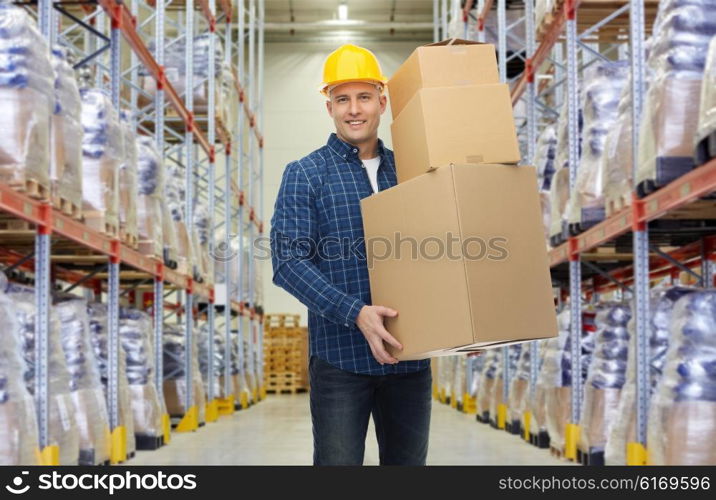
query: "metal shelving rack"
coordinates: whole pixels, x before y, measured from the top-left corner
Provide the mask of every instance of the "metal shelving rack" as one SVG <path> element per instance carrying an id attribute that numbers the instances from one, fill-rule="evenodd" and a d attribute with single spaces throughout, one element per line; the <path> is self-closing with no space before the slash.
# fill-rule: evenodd
<path id="1" fill-rule="evenodd" d="M 583 303 L 595 294 L 630 288 L 635 302 L 635 326 L 637 346 L 637 384 L 636 441 L 627 444 L 627 462 L 631 465 L 647 464 L 646 436 L 649 393 L 648 334 L 650 281 L 671 276 L 673 280 L 682 270 L 698 278 L 704 287 L 714 286 L 715 235 L 708 233 L 690 233 L 691 242 L 667 253 L 661 251 L 655 238 L 650 238 L 650 224 L 716 191 L 716 160 L 712 160 L 641 199 L 634 192 L 632 203 L 579 235 L 569 237 L 565 243 L 551 250 L 549 256 L 554 284 L 560 287 L 559 303 L 564 295 L 569 295 L 572 321 L 570 326 L 572 370 L 581 373 L 580 360 L 581 316 Z M 497 47 L 503 81 L 507 39 L 519 41 L 513 32 L 524 22 L 524 71 L 510 82 L 513 106 L 524 106 L 525 116 L 514 117 L 523 147 L 523 165 L 534 162 L 536 138 L 546 119 L 558 117 L 556 108 L 565 101 L 568 107 L 569 187 L 574 189 L 578 165 L 578 92 L 583 70 L 596 60 L 606 59 L 610 52 L 628 53 L 631 72 L 633 171 L 636 173 L 640 116 L 645 92 L 645 34 L 650 27 L 645 22 L 646 13 L 653 15 L 657 2 L 646 0 L 624 0 L 620 2 L 600 2 L 596 0 L 557 0 L 549 21 L 536 30 L 534 15 L 535 0 L 524 0 L 524 18 L 509 25 L 505 24 L 506 0 L 479 0 L 475 2 L 468 0 L 463 11 L 454 5 L 451 13 L 461 15 L 467 35 L 469 23 L 477 23 L 477 41 L 485 41 L 485 21 L 495 10 L 498 17 Z M 572 416 L 566 430 L 565 456 L 576 461 L 582 392 L 581 379 L 577 378 L 572 391 Z M 631 248 L 618 265 L 605 269 L 593 263 L 598 261 L 597 249 L 614 245 L 619 237 L 621 244 L 631 241 Z M 449 0 L 434 0 L 434 35 L 436 40 L 447 35 Z M 601 33 L 606 33 L 606 55 L 590 43 L 599 38 Z M 536 363 L 532 363 L 529 394 L 533 395 L 537 377 Z M 548 65 L 552 66 L 552 83 L 545 86 L 539 79 L 548 71 Z M 531 359 L 537 359 L 536 343 L 530 343 Z M 534 37 L 539 30 L 541 37 L 539 45 Z M 475 4 L 477 14 L 470 11 Z M 505 383 L 505 398 L 509 389 Z"/>
<path id="2" fill-rule="evenodd" d="M 231 248 L 231 239 L 247 237 L 253 249 L 253 240 L 262 234 L 263 139 L 261 132 L 264 0 L 220 0 L 220 13 L 217 15 L 216 0 L 56 2 L 51 0 L 37 0 L 36 13 L 40 30 L 50 43 L 59 42 L 70 48 L 77 61 L 94 71 L 96 85 L 111 91 L 113 106 L 128 110 L 135 132 L 153 136 L 165 165 L 171 161 L 181 166 L 185 174 L 185 211 L 189 233 L 193 233 L 193 209 L 199 199 L 207 203 L 210 215 L 210 255 L 216 255 L 214 230 L 223 229 L 225 248 Z M 119 298 L 128 293 L 136 305 L 150 309 L 154 319 L 155 381 L 158 393 L 162 397 L 163 371 L 162 323 L 173 319 L 184 326 L 186 347 L 185 387 L 192 387 L 189 363 L 195 324 L 206 322 L 209 330 L 207 349 L 212 360 L 215 330 L 222 330 L 226 341 L 224 395 L 229 395 L 230 330 L 238 327 L 240 338 L 249 337 L 248 362 L 244 373 L 243 342 L 239 342 L 240 375 L 261 381 L 263 306 L 256 301 L 255 265 L 253 257 L 238 276 L 231 276 L 231 257 L 224 260 L 225 290 L 231 290 L 237 281 L 239 290 L 243 273 L 248 273 L 252 283 L 248 294 L 234 298 L 223 292 L 221 304 L 217 304 L 212 263 L 204 277 L 190 271 L 187 275 L 165 264 L 162 259 L 143 255 L 115 238 L 98 232 L 53 208 L 49 203 L 33 199 L 0 183 L 0 212 L 35 225 L 32 234 L 15 249 L 13 243 L 2 244 L 0 260 L 10 268 L 34 274 L 38 320 L 36 393 L 38 396 L 39 441 L 43 464 L 57 463 L 58 450 L 48 445 L 48 349 L 51 287 L 63 282 L 93 290 L 99 300 L 103 294 L 109 309 L 108 332 L 110 345 L 108 399 L 114 464 L 127 459 L 122 437 L 125 431 L 118 423 Z M 207 32 L 210 42 L 208 96 L 206 116 L 196 116 L 193 111 L 192 92 L 180 95 L 165 75 L 165 44 L 177 43 L 180 38 Z M 225 64 L 233 65 L 232 54 L 236 54 L 239 80 L 235 83 L 242 105 L 234 127 L 222 123 L 217 133 L 217 117 L 215 116 L 214 48 L 217 38 L 224 41 Z M 213 383 L 208 384 L 207 422 L 215 420 L 220 408 L 222 414 L 232 413 L 235 407 L 234 397 L 217 399 Z M 192 431 L 198 429 L 196 402 L 192 401 L 192 391 L 187 391 L 185 407 L 191 409 L 178 424 L 177 431 Z M 140 95 L 152 99 L 139 85 L 139 69 L 154 79 L 157 91 L 150 105 L 138 106 Z M 186 89 L 192 89 L 193 43 L 186 43 Z M 258 382 L 253 392 L 253 403 L 263 398 L 266 392 Z M 129 67 L 123 68 L 122 49 L 129 47 Z M 101 265 L 88 270 L 72 261 L 99 263 Z M 244 47 L 249 40 L 249 68 L 244 68 Z M 217 177 L 216 159 L 223 156 L 223 175 Z M 143 304 L 136 304 L 136 292 L 147 289 Z M 231 21 L 238 10 L 238 32 Z M 169 421 L 165 415 L 165 437 L 169 437 Z M 199 305 L 206 304 L 205 315 L 199 315 Z M 210 380 L 217 376 L 208 362 Z M 232 154 L 232 144 L 238 144 L 238 154 Z M 249 401 L 240 401 L 239 407 L 248 407 Z M 243 19 L 249 15 L 248 31 Z M 154 51 L 148 50 L 153 38 Z"/>

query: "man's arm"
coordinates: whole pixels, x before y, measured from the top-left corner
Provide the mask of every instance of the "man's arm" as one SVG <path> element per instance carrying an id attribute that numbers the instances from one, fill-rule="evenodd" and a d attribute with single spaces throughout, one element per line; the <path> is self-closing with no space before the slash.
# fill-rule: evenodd
<path id="1" fill-rule="evenodd" d="M 358 298 L 349 295 L 335 287 L 310 260 L 317 250 L 318 240 L 318 220 L 315 210 L 315 193 L 303 168 L 294 161 L 286 167 L 275 205 L 272 221 L 271 238 L 273 273 L 273 283 L 285 289 L 311 310 L 338 324 L 346 326 L 355 326 L 358 315 L 365 303 Z"/>

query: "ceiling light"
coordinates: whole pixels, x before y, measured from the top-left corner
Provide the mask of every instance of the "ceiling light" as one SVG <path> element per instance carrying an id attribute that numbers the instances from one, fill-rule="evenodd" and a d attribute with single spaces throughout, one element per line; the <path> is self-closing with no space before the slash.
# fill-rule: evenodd
<path id="1" fill-rule="evenodd" d="M 346 3 L 342 3 L 338 5 L 338 19 L 342 21 L 344 21 L 348 19 L 348 7 Z"/>

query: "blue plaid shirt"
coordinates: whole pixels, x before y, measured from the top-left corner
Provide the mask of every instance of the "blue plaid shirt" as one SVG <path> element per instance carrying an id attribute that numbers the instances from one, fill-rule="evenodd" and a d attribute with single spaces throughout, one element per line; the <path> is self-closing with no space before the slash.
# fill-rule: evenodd
<path id="1" fill-rule="evenodd" d="M 360 201 L 373 193 L 368 175 L 359 157 L 359 149 L 341 140 L 333 132 L 324 146 L 300 160 L 289 163 L 285 170 L 275 205 L 271 231 L 273 282 L 286 290 L 309 308 L 310 353 L 341 369 L 354 373 L 380 375 L 414 372 L 429 367 L 429 360 L 399 362 L 395 365 L 380 365 L 375 359 L 365 338 L 355 322 L 362 307 L 371 301 Z M 381 160 L 378 172 L 378 190 L 388 189 L 397 183 L 393 153 L 379 141 L 378 152 Z"/>

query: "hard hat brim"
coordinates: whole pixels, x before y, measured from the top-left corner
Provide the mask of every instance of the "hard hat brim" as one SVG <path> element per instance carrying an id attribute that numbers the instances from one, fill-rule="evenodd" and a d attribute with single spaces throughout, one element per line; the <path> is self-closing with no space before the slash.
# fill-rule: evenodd
<path id="1" fill-rule="evenodd" d="M 356 82 L 378 84 L 382 86 L 381 92 L 384 90 L 388 80 L 388 79 L 382 75 L 380 80 L 376 79 L 351 79 L 341 80 L 325 83 L 322 84 L 318 89 L 320 93 L 326 97 L 329 97 L 329 93 L 330 89 L 334 88 L 339 85 Z"/>

